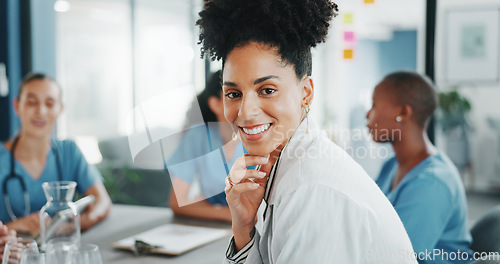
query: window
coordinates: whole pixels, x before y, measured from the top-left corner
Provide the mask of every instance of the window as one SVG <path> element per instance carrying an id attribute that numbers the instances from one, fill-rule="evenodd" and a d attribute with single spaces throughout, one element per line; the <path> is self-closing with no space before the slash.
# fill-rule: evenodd
<path id="1" fill-rule="evenodd" d="M 69 9 L 57 13 L 57 78 L 63 88 L 63 96 L 65 104 L 65 112 L 59 123 L 58 132 L 61 137 L 93 136 L 99 139 L 127 135 L 127 117 L 134 107 L 162 94 L 169 89 L 188 85 L 202 89 L 204 84 L 204 73 L 203 62 L 199 57 L 199 49 L 196 44 L 195 21 L 196 10 L 200 10 L 202 2 L 195 6 L 196 1 L 178 0 L 71 0 Z M 158 113 L 162 118 L 166 118 L 166 113 Z"/>

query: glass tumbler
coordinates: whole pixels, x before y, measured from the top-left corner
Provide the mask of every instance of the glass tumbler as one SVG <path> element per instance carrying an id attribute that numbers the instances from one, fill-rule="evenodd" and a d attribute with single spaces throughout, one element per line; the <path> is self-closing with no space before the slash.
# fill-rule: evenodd
<path id="1" fill-rule="evenodd" d="M 47 264 L 45 257 L 45 254 L 40 252 L 28 251 L 24 250 L 22 253 L 21 257 L 20 264 Z"/>
<path id="2" fill-rule="evenodd" d="M 73 250 L 71 253 L 71 264 L 103 264 L 102 259 L 99 251 L 99 247 L 97 245 L 93 244 L 83 244 L 78 248 L 73 248 Z"/>
<path id="3" fill-rule="evenodd" d="M 4 252 L 2 262 L 2 264 L 19 264 L 21 259 L 22 254 L 25 252 L 39 252 L 38 250 L 37 243 L 33 239 L 17 238 L 19 239 L 8 241 L 5 245 Z"/>

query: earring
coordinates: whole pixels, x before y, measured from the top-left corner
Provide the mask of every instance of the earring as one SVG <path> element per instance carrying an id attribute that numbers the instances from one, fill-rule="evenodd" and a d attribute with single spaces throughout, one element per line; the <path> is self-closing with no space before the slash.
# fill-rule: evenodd
<path id="1" fill-rule="evenodd" d="M 310 110 L 310 107 L 307 105 L 305 105 L 305 116 L 307 124 L 306 130 L 306 134 L 310 133 L 309 132 L 308 127 L 309 129 L 309 125 L 308 114 Z"/>
<path id="2" fill-rule="evenodd" d="M 397 116 L 396 118 L 396 122 L 401 123 L 402 119 L 400 116 Z"/>
<path id="3" fill-rule="evenodd" d="M 233 140 L 237 140 L 238 138 L 236 132 L 233 132 L 232 134 L 232 138 Z"/>

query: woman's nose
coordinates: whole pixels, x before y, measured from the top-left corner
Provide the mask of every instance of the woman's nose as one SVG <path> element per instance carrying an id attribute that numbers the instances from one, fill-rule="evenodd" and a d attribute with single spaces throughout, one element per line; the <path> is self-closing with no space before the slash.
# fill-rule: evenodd
<path id="1" fill-rule="evenodd" d="M 239 111 L 238 116 L 245 119 L 249 119 L 253 117 L 258 115 L 260 113 L 260 109 L 259 100 L 257 96 L 252 95 L 248 95 L 244 97 L 243 96 Z"/>
<path id="2" fill-rule="evenodd" d="M 44 104 L 39 104 L 37 108 L 37 112 L 42 115 L 46 114 L 48 109 L 47 108 Z"/>

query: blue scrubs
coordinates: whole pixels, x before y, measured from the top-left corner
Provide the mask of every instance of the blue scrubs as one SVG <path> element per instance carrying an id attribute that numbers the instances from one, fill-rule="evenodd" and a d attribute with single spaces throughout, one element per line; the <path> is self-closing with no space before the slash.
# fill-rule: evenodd
<path id="1" fill-rule="evenodd" d="M 82 195 L 93 185 L 98 182 L 102 182 L 102 176 L 95 166 L 89 165 L 75 143 L 69 140 L 60 141 L 56 140 L 52 140 L 53 144 L 56 144 L 61 163 L 62 175 L 62 180 L 67 181 L 73 181 L 77 182 L 77 192 Z M 42 188 L 42 182 L 58 181 L 58 172 L 55 152 L 51 149 L 48 154 L 45 167 L 39 179 L 35 180 L 16 159 L 15 161 L 15 173 L 24 179 L 30 199 L 31 209 L 31 213 L 39 211 L 46 202 L 46 198 Z M 9 197 L 13 211 L 18 218 L 24 216 L 25 211 L 24 202 L 24 195 L 19 180 L 17 178 L 9 180 L 7 187 Z M 1 185 L 10 174 L 11 170 L 10 162 L 11 152 L 5 148 L 3 144 L 0 144 L 0 181 Z M 7 212 L 3 199 L 3 191 L 0 187 L 0 197 L 2 206 L 0 206 L 0 220 L 5 223 L 12 221 Z"/>
<path id="2" fill-rule="evenodd" d="M 241 157 L 244 153 L 244 149 L 240 142 L 237 145 L 232 158 L 228 159 L 222 150 L 223 142 L 219 130 L 218 123 L 200 124 L 190 127 L 183 137 L 179 146 L 167 162 L 167 168 L 170 175 L 177 177 L 187 183 L 192 184 L 195 178 L 199 178 L 202 194 L 209 203 L 227 205 L 224 192 L 225 184 L 225 179 L 237 158 Z"/>
<path id="3" fill-rule="evenodd" d="M 472 252 L 469 248 L 471 241 L 471 236 L 467 226 L 467 206 L 464 188 L 457 169 L 444 153 L 439 153 L 425 159 L 416 166 L 406 175 L 395 189 L 390 190 L 398 165 L 394 156 L 384 164 L 376 182 L 395 208 L 403 223 L 412 243 L 414 250 L 421 258 L 418 263 L 471 263 L 463 258 L 472 258 Z M 460 261 L 457 254 L 460 254 Z"/>

